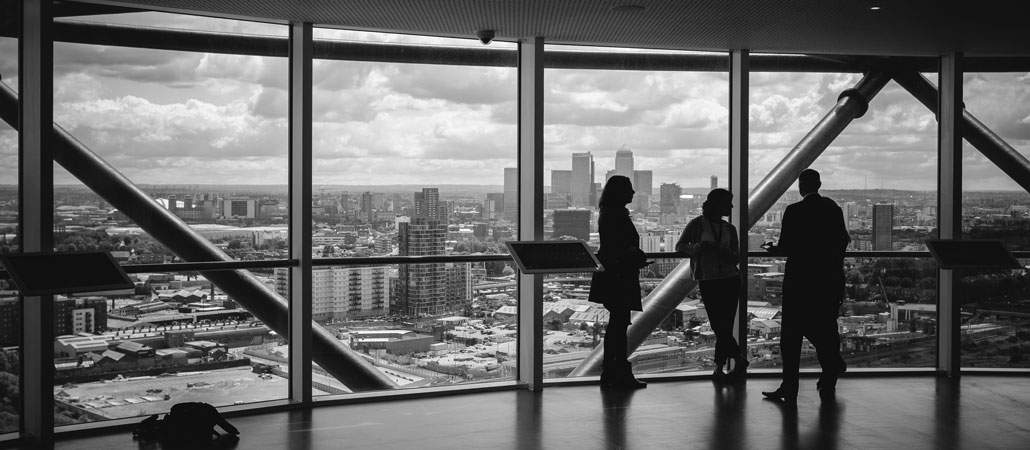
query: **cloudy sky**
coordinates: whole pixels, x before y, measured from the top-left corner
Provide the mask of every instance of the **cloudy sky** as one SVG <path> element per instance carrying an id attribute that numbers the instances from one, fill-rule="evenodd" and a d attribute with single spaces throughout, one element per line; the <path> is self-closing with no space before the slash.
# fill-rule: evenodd
<path id="1" fill-rule="evenodd" d="M 55 45 L 55 120 L 134 181 L 149 184 L 285 184 L 287 180 L 286 59 L 165 51 L 59 43 Z M 315 183 L 320 184 L 502 184 L 504 167 L 515 166 L 516 69 L 331 61 L 315 61 Z M 637 169 L 653 169 L 655 184 L 672 181 L 688 187 L 707 186 L 710 174 L 727 180 L 728 89 L 726 73 L 548 70 L 545 74 L 545 156 L 547 169 L 569 169 L 571 152 L 592 151 L 600 175 L 613 166 L 614 151 L 625 146 L 635 152 Z M 868 115 L 854 122 L 814 165 L 823 172 L 826 188 L 935 189 L 936 124 L 933 115 L 892 82 L 873 101 Z M 832 106 L 840 92 L 859 80 L 856 74 L 753 73 L 751 77 L 751 183 L 756 183 Z M 966 102 L 971 111 L 1018 149 L 1030 153 L 1030 75 L 1018 74 L 967 75 Z M 286 36 L 285 26 L 155 13 L 86 17 L 86 21 L 223 32 Z M 353 41 L 411 43 L 483 48 L 477 41 L 319 29 L 315 38 Z M 1017 186 L 972 149 L 966 152 L 966 187 L 973 189 L 1013 189 Z M 0 126 L 0 183 L 16 182 L 16 136 L 7 126 Z M 16 41 L 0 38 L 0 74 L 7 85 L 16 84 Z M 57 183 L 75 182 L 65 171 L 57 169 Z M 513 43 L 493 43 L 495 47 L 514 49 Z"/>

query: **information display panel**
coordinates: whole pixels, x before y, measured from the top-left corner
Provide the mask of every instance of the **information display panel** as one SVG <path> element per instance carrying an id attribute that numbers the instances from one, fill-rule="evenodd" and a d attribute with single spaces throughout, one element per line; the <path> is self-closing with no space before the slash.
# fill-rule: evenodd
<path id="1" fill-rule="evenodd" d="M 522 273 L 534 274 L 545 273 L 560 273 L 593 272 L 602 271 L 603 267 L 586 243 L 580 240 L 557 240 L 555 241 L 507 241 L 506 245 Z"/>
<path id="2" fill-rule="evenodd" d="M 1022 267 L 1019 263 L 1005 248 L 1002 242 L 998 240 L 927 240 L 927 247 L 933 255 L 942 269 L 976 268 L 987 269 L 993 268 L 1002 269 L 1017 269 Z"/>
<path id="3" fill-rule="evenodd" d="M 36 253 L 8 254 L 0 255 L 0 260 L 22 296 L 33 296 L 105 291 L 134 288 L 134 284 L 108 252 L 87 252 L 85 253 L 60 253 L 52 254 Z"/>

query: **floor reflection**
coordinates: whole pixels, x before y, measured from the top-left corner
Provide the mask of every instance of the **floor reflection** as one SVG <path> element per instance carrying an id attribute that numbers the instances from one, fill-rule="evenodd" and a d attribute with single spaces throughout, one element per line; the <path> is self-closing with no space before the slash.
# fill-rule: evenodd
<path id="1" fill-rule="evenodd" d="M 951 448 L 958 445 L 960 437 L 959 431 L 960 427 L 960 381 L 954 378 L 940 377 L 935 380 L 935 423 L 936 427 L 935 440 L 936 448 Z"/>
<path id="2" fill-rule="evenodd" d="M 777 404 L 782 416 L 782 422 L 781 449 L 809 449 L 834 450 L 841 447 L 840 438 L 840 430 L 843 417 L 843 404 L 837 399 L 824 400 L 819 404 L 816 421 L 811 429 L 799 430 L 799 412 L 798 407 L 791 407 Z"/>
<path id="3" fill-rule="evenodd" d="M 627 448 L 626 429 L 627 413 L 636 390 L 627 390 L 623 391 L 615 390 L 602 390 L 601 393 L 605 440 L 608 448 Z"/>
<path id="4" fill-rule="evenodd" d="M 711 434 L 711 441 L 714 448 L 746 448 L 745 424 L 746 390 L 746 383 L 735 384 L 713 383 L 715 387 L 714 394 Z"/>

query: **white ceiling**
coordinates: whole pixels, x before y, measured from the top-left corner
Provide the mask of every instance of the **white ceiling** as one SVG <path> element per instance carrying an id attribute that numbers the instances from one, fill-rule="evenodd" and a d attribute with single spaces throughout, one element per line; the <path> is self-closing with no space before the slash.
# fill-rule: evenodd
<path id="1" fill-rule="evenodd" d="M 316 24 L 358 29 L 473 38 L 478 29 L 496 29 L 498 39 L 509 40 L 542 35 L 547 42 L 595 45 L 703 50 L 747 48 L 753 51 L 852 54 L 931 55 L 956 50 L 972 55 L 1030 55 L 1029 18 L 1022 8 L 1026 1 L 983 0 L 975 2 L 954 2 L 942 0 L 285 0 L 120 0 L 100 3 L 278 21 L 308 21 Z M 640 5 L 643 10 L 619 11 L 617 5 Z"/>

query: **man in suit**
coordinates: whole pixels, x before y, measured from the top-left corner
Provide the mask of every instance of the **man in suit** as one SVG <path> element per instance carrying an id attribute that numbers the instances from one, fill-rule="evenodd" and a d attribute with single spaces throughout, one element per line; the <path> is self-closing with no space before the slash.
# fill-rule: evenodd
<path id="1" fill-rule="evenodd" d="M 782 402 L 789 406 L 795 406 L 799 387 L 799 372 L 802 337 L 807 338 L 815 346 L 822 371 L 817 386 L 822 400 L 834 399 L 837 377 L 847 369 L 840 352 L 840 337 L 838 333 L 837 319 L 844 294 L 843 257 L 850 240 L 841 208 L 832 200 L 817 193 L 821 185 L 819 172 L 808 168 L 799 175 L 799 190 L 804 199 L 787 207 L 783 216 L 778 244 L 766 246 L 771 254 L 787 257 L 783 287 L 782 319 L 780 348 L 783 366 L 782 383 L 776 391 L 762 393 L 769 399 Z"/>

